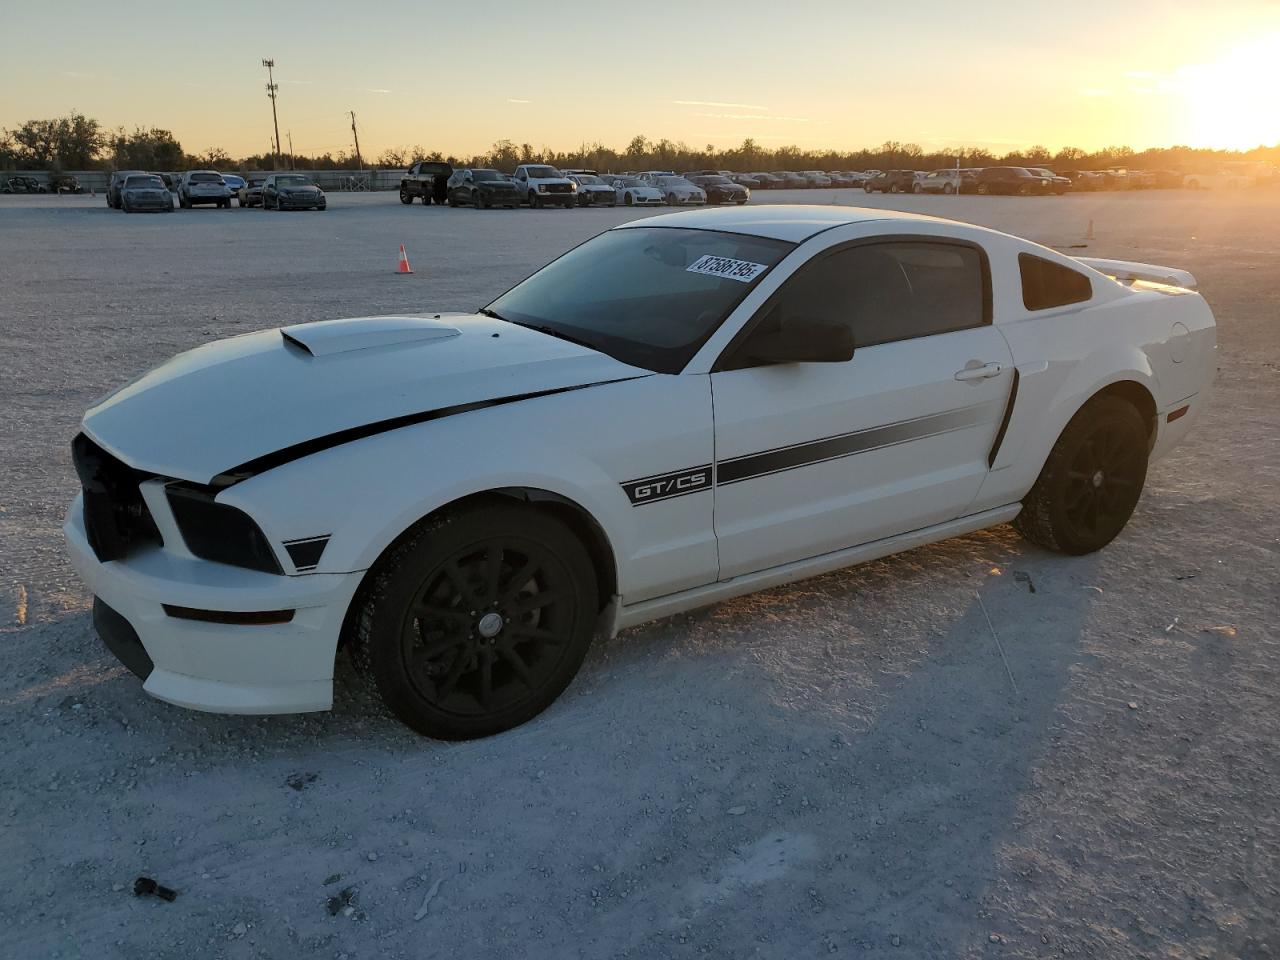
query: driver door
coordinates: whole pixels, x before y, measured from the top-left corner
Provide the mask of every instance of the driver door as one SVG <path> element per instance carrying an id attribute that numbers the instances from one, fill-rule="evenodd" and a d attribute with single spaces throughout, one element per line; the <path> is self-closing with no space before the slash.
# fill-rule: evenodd
<path id="1" fill-rule="evenodd" d="M 1012 385 L 1012 359 L 1008 346 L 991 323 L 990 281 L 984 252 L 972 244 L 931 238 L 855 243 L 820 255 L 789 279 L 721 359 L 711 377 L 715 416 L 716 476 L 715 522 L 722 580 L 933 525 L 965 514 L 988 471 L 988 459 Z M 761 364 L 752 359 L 751 339 L 778 332 L 788 318 L 849 325 L 856 349 L 846 362 Z"/>

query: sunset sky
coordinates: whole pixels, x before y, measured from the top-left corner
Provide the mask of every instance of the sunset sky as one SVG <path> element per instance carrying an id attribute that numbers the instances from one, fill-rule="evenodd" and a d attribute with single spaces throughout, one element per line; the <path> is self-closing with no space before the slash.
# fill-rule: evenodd
<path id="1" fill-rule="evenodd" d="M 220 2 L 124 6 L 74 0 L 51 7 L 18 3 L 6 12 L 0 37 L 0 127 L 79 109 L 105 124 L 168 128 L 191 153 L 218 146 L 237 156 L 268 151 L 272 124 L 262 57 L 276 59 L 281 137 L 290 130 L 296 153 L 351 150 L 349 108 L 356 111 L 364 155 L 413 143 L 454 155 L 485 151 L 499 137 L 562 149 L 596 140 L 620 148 L 637 134 L 723 148 L 753 136 L 763 146 L 856 148 L 894 139 L 934 149 L 973 144 L 999 152 L 1022 146 L 1189 145 L 1239 148 L 1280 142 L 1280 2 L 1077 0 L 1069 4 L 917 0 L 904 4 L 735 0 L 724 4 L 488 2 L 456 4 L 386 0 L 377 4 Z"/>

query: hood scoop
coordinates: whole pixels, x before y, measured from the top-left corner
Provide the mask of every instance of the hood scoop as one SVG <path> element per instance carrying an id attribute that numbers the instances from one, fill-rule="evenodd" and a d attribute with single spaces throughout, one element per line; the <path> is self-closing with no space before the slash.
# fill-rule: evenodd
<path id="1" fill-rule="evenodd" d="M 312 356 L 321 357 L 379 347 L 433 342 L 450 339 L 462 335 L 459 329 L 440 322 L 438 317 L 391 316 L 343 319 L 313 322 L 281 328 L 280 333 L 286 342 L 304 350 Z"/>

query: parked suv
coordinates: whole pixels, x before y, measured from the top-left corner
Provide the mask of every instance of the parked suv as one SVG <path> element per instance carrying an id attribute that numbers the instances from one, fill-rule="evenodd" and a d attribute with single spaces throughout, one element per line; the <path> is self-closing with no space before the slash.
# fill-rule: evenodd
<path id="1" fill-rule="evenodd" d="M 546 205 L 560 205 L 567 209 L 575 207 L 577 200 L 577 186 L 558 169 L 546 164 L 523 164 L 516 168 L 513 178 L 523 201 L 527 202 L 531 208 L 540 208 Z"/>
<path id="2" fill-rule="evenodd" d="M 399 194 L 400 201 L 407 205 L 412 203 L 415 198 L 421 198 L 423 205 L 429 205 L 433 202 L 439 205 L 446 203 L 448 195 L 448 181 L 454 171 L 450 163 L 439 161 L 415 161 L 401 178 Z"/>
<path id="3" fill-rule="evenodd" d="M 933 170 L 925 174 L 916 181 L 914 189 L 916 193 L 932 193 L 952 194 L 960 192 L 961 182 L 961 174 L 959 170 L 952 168 Z"/>
<path id="4" fill-rule="evenodd" d="M 212 170 L 196 170 L 184 172 L 179 183 L 179 204 L 186 209 L 201 204 L 212 204 L 220 208 L 231 208 L 232 194 L 221 174 Z"/>
<path id="5" fill-rule="evenodd" d="M 519 205 L 520 198 L 516 185 L 497 170 L 485 168 L 465 168 L 455 170 L 447 183 L 448 193 L 447 200 L 450 206 L 465 204 L 472 205 L 476 210 L 498 206 L 513 208 Z"/>
<path id="6" fill-rule="evenodd" d="M 889 170 L 878 172 L 872 177 L 864 181 L 863 188 L 866 193 L 895 193 L 912 192 L 916 181 L 914 170 Z"/>

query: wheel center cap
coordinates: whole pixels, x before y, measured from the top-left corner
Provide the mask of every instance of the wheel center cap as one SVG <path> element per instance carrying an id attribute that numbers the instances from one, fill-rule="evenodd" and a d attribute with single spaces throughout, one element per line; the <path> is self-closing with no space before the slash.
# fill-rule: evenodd
<path id="1" fill-rule="evenodd" d="M 1092 483 L 1095 488 L 1101 488 L 1104 483 L 1104 475 L 1102 469 L 1095 472 L 1092 478 Z"/>
<path id="2" fill-rule="evenodd" d="M 477 630 L 480 635 L 487 639 L 495 637 L 501 631 L 504 624 L 504 620 L 500 613 L 494 612 L 489 612 L 480 618 L 477 625 Z"/>

